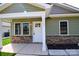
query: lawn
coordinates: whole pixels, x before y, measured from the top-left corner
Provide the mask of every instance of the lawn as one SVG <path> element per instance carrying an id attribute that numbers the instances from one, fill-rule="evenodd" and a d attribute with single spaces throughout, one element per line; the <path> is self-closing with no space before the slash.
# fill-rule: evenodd
<path id="1" fill-rule="evenodd" d="M 0 52 L 0 56 L 15 56 L 16 54 L 17 53 L 12 53 L 4 52 Z"/>
<path id="2" fill-rule="evenodd" d="M 2 40 L 2 45 L 4 46 L 11 43 L 11 39 L 10 38 L 6 38 Z M 16 53 L 12 53 L 4 52 L 0 52 L 0 56 L 12 56 L 16 55 Z"/>
<path id="3" fill-rule="evenodd" d="M 8 44 L 11 43 L 11 39 L 10 38 L 6 38 L 2 40 L 2 44 L 3 46 Z"/>

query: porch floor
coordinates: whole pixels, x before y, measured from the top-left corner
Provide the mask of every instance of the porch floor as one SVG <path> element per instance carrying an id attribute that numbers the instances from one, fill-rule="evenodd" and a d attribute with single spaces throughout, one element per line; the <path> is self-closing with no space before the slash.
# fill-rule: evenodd
<path id="1" fill-rule="evenodd" d="M 4 48 L 0 51 L 4 52 L 8 52 L 15 53 L 18 55 L 16 56 L 21 55 L 48 55 L 48 51 L 43 52 L 42 49 L 42 44 L 9 44 L 5 46 L 2 47 Z"/>

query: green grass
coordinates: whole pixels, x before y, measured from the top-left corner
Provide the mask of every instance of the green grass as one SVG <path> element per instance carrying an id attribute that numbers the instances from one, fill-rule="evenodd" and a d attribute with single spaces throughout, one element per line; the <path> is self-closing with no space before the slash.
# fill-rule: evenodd
<path id="1" fill-rule="evenodd" d="M 0 52 L 0 56 L 15 56 L 16 54 L 17 53 L 12 53 L 4 52 Z"/>
<path id="2" fill-rule="evenodd" d="M 4 46 L 11 43 L 11 39 L 10 38 L 6 38 L 2 40 L 2 45 Z M 0 52 L 0 56 L 12 56 L 16 55 L 16 53 L 12 53 L 4 52 Z"/>
<path id="3" fill-rule="evenodd" d="M 2 45 L 4 46 L 11 43 L 11 39 L 10 38 L 6 38 L 2 40 Z"/>

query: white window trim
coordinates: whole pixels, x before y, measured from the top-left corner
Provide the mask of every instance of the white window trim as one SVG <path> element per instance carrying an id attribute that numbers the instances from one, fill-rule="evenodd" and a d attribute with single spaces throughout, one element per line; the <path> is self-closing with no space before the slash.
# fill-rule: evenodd
<path id="1" fill-rule="evenodd" d="M 14 35 L 16 36 L 20 36 L 21 34 L 16 35 L 15 32 L 15 24 L 20 23 L 18 22 L 16 23 L 14 23 Z M 21 26 L 21 25 L 20 24 L 20 26 Z"/>
<path id="2" fill-rule="evenodd" d="M 30 36 L 30 22 L 22 22 L 22 35 L 25 36 Z M 25 34 L 27 35 L 23 34 L 23 23 L 28 23 L 29 25 L 29 34 Z"/>
<path id="3" fill-rule="evenodd" d="M 30 36 L 30 22 L 14 22 L 14 36 Z M 21 25 L 21 34 L 20 35 L 16 35 L 15 32 L 15 25 L 16 23 L 20 23 Z M 28 23 L 29 25 L 29 34 L 25 35 L 23 33 L 23 23 Z"/>
<path id="4" fill-rule="evenodd" d="M 67 20 L 59 20 L 59 35 L 64 36 L 68 36 L 69 34 L 69 21 Z M 60 22 L 65 22 L 63 21 L 67 22 L 67 34 L 60 34 Z"/>

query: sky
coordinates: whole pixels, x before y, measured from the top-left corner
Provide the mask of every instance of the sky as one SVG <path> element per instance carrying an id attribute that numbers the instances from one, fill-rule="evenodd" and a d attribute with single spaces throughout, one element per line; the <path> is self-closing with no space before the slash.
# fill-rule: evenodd
<path id="1" fill-rule="evenodd" d="M 79 8 L 79 3 L 66 3 L 69 4 L 78 8 Z"/>

